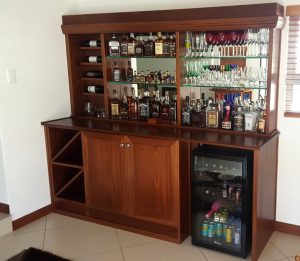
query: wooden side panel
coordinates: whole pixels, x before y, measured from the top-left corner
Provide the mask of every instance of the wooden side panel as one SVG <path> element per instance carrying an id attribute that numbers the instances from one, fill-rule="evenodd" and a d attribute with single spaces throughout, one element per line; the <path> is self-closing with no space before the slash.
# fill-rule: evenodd
<path id="1" fill-rule="evenodd" d="M 179 142 L 172 140 L 146 139 L 148 138 L 129 137 L 129 142 L 130 146 L 128 149 L 130 156 L 135 160 L 128 160 L 133 163 L 129 170 L 131 188 L 129 192 L 130 193 L 131 203 L 130 215 L 134 217 L 143 219 L 163 224 L 176 226 L 178 225 L 179 185 Z"/>
<path id="2" fill-rule="evenodd" d="M 127 194 L 128 182 L 126 176 L 126 162 L 124 162 L 123 151 L 120 145 L 124 136 L 95 133 L 83 133 L 82 135 L 85 179 L 86 197 L 86 203 L 88 207 L 110 212 L 127 214 L 128 198 Z"/>
<path id="3" fill-rule="evenodd" d="M 275 137 L 258 150 L 254 152 L 254 160 L 253 183 L 253 206 L 252 237 L 252 260 L 257 260 L 268 241 L 274 229 L 274 225 L 276 204 L 276 192 L 277 170 L 277 158 L 278 138 Z"/>

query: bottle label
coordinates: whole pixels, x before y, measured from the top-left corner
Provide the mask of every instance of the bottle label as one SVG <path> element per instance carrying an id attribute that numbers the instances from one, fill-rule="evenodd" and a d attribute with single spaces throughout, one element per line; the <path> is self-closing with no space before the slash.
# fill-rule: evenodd
<path id="1" fill-rule="evenodd" d="M 115 41 L 111 41 L 110 43 L 109 41 L 109 46 L 112 47 L 118 48 L 119 46 L 119 42 Z"/>
<path id="2" fill-rule="evenodd" d="M 117 104 L 111 104 L 111 114 L 114 116 L 118 116 L 119 114 L 119 105 Z"/>
<path id="3" fill-rule="evenodd" d="M 114 70 L 113 75 L 113 80 L 116 81 L 120 81 L 120 71 L 118 70 Z"/>
<path id="4" fill-rule="evenodd" d="M 135 50 L 135 52 L 137 55 L 141 55 L 142 53 L 142 48 L 141 47 L 137 47 Z"/>
<path id="5" fill-rule="evenodd" d="M 208 127 L 217 127 L 218 123 L 217 116 L 217 114 L 211 113 L 209 114 L 208 115 Z"/>
<path id="6" fill-rule="evenodd" d="M 93 62 L 97 62 L 97 56 L 89 56 L 88 59 L 88 61 L 92 63 Z"/>
<path id="7" fill-rule="evenodd" d="M 97 47 L 97 41 L 96 40 L 92 40 L 90 41 L 89 42 L 89 46 L 92 47 Z"/>
<path id="8" fill-rule="evenodd" d="M 170 55 L 170 47 L 168 43 L 164 43 L 166 44 L 163 44 L 163 54 L 166 55 Z"/>
<path id="9" fill-rule="evenodd" d="M 128 47 L 126 43 L 122 44 L 121 43 L 120 51 L 122 56 L 127 56 L 128 54 Z"/>
<path id="10" fill-rule="evenodd" d="M 135 50 L 134 45 L 133 43 L 128 43 L 128 55 L 134 55 L 135 54 Z"/>
<path id="11" fill-rule="evenodd" d="M 170 55 L 171 56 L 175 56 L 176 52 L 176 50 L 175 43 L 170 43 L 169 49 Z"/>
<path id="12" fill-rule="evenodd" d="M 163 47 L 162 43 L 155 43 L 155 55 L 162 55 L 163 53 Z"/>
<path id="13" fill-rule="evenodd" d="M 253 117 L 254 115 L 249 113 L 245 113 L 245 131 L 253 131 L 253 123 L 254 117 Z"/>
<path id="14" fill-rule="evenodd" d="M 140 106 L 140 116 L 143 117 L 148 117 L 148 108 L 147 104 L 141 103 Z"/>
<path id="15" fill-rule="evenodd" d="M 260 119 L 258 123 L 258 131 L 261 132 L 265 132 L 265 120 L 264 119 Z"/>
<path id="16" fill-rule="evenodd" d="M 225 129 L 230 130 L 231 128 L 231 121 L 223 121 L 222 124 L 222 129 Z"/>
<path id="17" fill-rule="evenodd" d="M 183 125 L 190 125 L 190 116 L 189 112 L 184 112 L 182 115 L 182 121 Z"/>

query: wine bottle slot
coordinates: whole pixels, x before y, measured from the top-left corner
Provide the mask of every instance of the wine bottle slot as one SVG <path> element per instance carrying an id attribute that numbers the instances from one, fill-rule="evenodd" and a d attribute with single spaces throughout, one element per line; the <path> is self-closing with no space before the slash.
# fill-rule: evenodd
<path id="1" fill-rule="evenodd" d="M 103 94 L 104 92 L 104 87 L 99 85 L 89 85 L 87 88 L 87 92 L 92 93 L 98 93 Z"/>

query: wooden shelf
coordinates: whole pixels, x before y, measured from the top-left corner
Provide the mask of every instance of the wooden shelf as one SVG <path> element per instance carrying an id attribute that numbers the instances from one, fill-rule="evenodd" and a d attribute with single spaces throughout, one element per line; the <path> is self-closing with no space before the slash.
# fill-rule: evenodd
<path id="1" fill-rule="evenodd" d="M 103 63 L 89 62 L 80 62 L 80 65 L 83 66 L 103 66 Z"/>
<path id="2" fill-rule="evenodd" d="M 87 77 L 82 77 L 81 79 L 84 81 L 89 81 L 98 82 L 102 82 L 103 84 L 103 78 L 95 78 L 89 77 L 91 78 Z"/>
<path id="3" fill-rule="evenodd" d="M 87 92 L 81 94 L 84 96 L 88 96 L 97 97 L 97 96 L 100 97 L 104 97 L 104 94 L 98 93 L 85 93 Z"/>
<path id="4" fill-rule="evenodd" d="M 83 50 L 100 50 L 103 48 L 99 47 L 87 47 L 79 46 L 78 49 Z"/>

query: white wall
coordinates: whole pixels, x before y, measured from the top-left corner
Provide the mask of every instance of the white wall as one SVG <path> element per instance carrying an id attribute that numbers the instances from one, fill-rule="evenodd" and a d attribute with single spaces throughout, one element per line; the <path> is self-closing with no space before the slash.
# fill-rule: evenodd
<path id="1" fill-rule="evenodd" d="M 281 131 L 279 149 L 279 163 L 277 189 L 277 215 L 276 219 L 279 221 L 297 225 L 300 225 L 300 195 L 299 191 L 300 177 L 300 168 L 296 165 L 299 161 L 300 149 L 300 140 L 299 136 L 300 124 L 300 119 L 290 118 L 283 117 L 284 109 L 284 97 L 286 60 L 287 34 L 287 28 L 283 30 L 280 81 L 279 104 L 278 129 Z M 265 0 L 253 0 L 246 2 L 242 0 L 228 0 L 224 1 L 218 0 L 204 0 L 200 1 L 196 0 L 166 0 L 138 1 L 134 0 L 120 1 L 116 6 L 114 1 L 101 1 L 101 3 L 97 0 L 78 0 L 79 13 L 92 13 L 115 12 L 128 11 L 147 10 L 170 9 L 189 8 L 230 5 L 263 3 L 272 2 L 276 2 L 276 0 L 267 1 Z M 281 0 L 277 2 L 283 5 L 287 5 L 300 4 L 299 0 Z"/>
<path id="2" fill-rule="evenodd" d="M 0 140 L 0 203 L 4 203 L 7 204 L 8 202 L 7 195 L 6 182 L 4 170 L 3 164 L 2 147 L 1 142 L 1 138 Z"/>
<path id="3" fill-rule="evenodd" d="M 77 2 L 69 0 L 50 1 L 30 0 L 25 1 L 9 0 L 0 0 L 0 33 L 1 37 L 0 46 L 0 137 L 2 144 L 3 159 L 1 165 L 3 165 L 6 182 L 8 203 L 14 220 L 45 206 L 50 203 L 49 185 L 43 129 L 39 122 L 51 119 L 69 116 L 70 112 L 67 72 L 64 37 L 60 29 L 62 14 L 77 11 Z M 16 69 L 17 84 L 8 84 L 6 78 L 6 69 Z"/>

